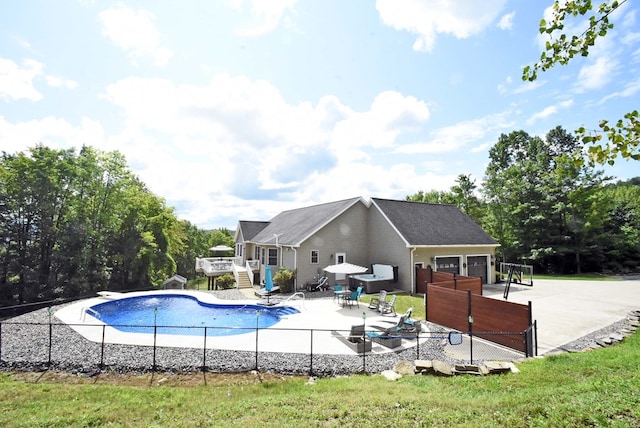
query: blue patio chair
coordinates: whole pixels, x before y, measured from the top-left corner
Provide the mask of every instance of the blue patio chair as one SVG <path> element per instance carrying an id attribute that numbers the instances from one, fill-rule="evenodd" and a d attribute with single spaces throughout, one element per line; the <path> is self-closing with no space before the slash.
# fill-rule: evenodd
<path id="1" fill-rule="evenodd" d="M 343 290 L 343 286 L 339 284 L 335 284 L 337 285 L 334 285 L 334 300 L 337 298 L 339 300 L 343 297 L 342 290 Z"/>
<path id="2" fill-rule="evenodd" d="M 353 305 L 353 301 L 354 303 L 355 301 L 359 308 L 359 299 L 361 295 L 363 288 L 364 287 L 360 286 L 356 290 L 351 292 L 351 294 L 345 296 L 344 298 L 345 302 L 344 303 L 349 305 L 349 309 Z"/>

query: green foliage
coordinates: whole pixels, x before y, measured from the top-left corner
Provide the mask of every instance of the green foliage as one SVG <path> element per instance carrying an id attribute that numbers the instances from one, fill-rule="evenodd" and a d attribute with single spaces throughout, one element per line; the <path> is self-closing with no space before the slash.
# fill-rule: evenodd
<path id="1" fill-rule="evenodd" d="M 500 252 L 504 261 L 528 261 L 544 272 L 556 272 L 560 273 L 581 272 L 583 265 L 591 266 L 593 259 L 599 257 L 599 240 L 606 207 L 600 200 L 598 191 L 603 181 L 602 174 L 594 171 L 587 166 L 574 163 L 572 159 L 579 150 L 576 139 L 558 126 L 549 132 L 544 139 L 529 136 L 525 131 L 519 131 L 500 136 L 499 142 L 490 149 L 490 161 L 485 174 L 484 192 L 488 205 L 488 212 L 483 225 L 501 244 Z"/>
<path id="2" fill-rule="evenodd" d="M 455 205 L 477 222 L 476 223 L 480 224 L 484 211 L 482 202 L 476 194 L 477 188 L 475 182 L 470 175 L 460 174 L 456 180 L 456 185 L 453 186 L 450 191 L 439 191 L 433 190 L 425 192 L 420 191 L 413 195 L 404 197 L 407 201 Z"/>
<path id="3" fill-rule="evenodd" d="M 55 150 L 42 146 L 37 146 L 24 153 L 11 154 L 3 153 L 0 159 L 0 302 L 21 303 L 54 298 L 82 295 L 101 289 L 123 290 L 157 285 L 175 273 L 177 268 L 176 258 L 185 252 L 188 242 L 185 234 L 188 230 L 161 198 L 155 196 L 131 173 L 123 156 L 117 152 L 105 153 L 83 146 L 79 152 L 72 150 Z"/>
<path id="4" fill-rule="evenodd" d="M 566 1 L 556 0 L 552 8 L 553 16 L 549 22 L 543 19 L 540 22 L 540 33 L 550 35 L 539 61 L 531 66 L 526 66 L 523 70 L 522 80 L 533 81 L 537 79 L 538 73 L 546 71 L 558 64 L 563 65 L 567 64 L 578 54 L 587 57 L 598 38 L 605 37 L 614 24 L 609 21 L 610 15 L 627 1 L 603 1 L 594 13 L 592 0 L 580 0 Z M 640 160 L 640 123 L 638 110 L 634 110 L 612 124 L 607 120 L 600 120 L 599 130 L 589 130 L 583 126 L 574 131 L 582 143 L 589 147 L 588 151 L 591 164 L 613 164 L 618 156 L 627 159 Z M 579 19 L 587 28 L 581 33 L 568 36 L 562 32 L 568 19 Z M 580 155 L 575 160 L 579 164 L 584 161 Z"/>
<path id="5" fill-rule="evenodd" d="M 229 273 L 220 276 L 216 278 L 216 284 L 219 289 L 227 289 L 234 288 L 235 286 L 235 279 L 233 275 Z"/>
<path id="6" fill-rule="evenodd" d="M 274 283 L 279 286 L 282 293 L 288 293 L 293 291 L 294 282 L 295 278 L 295 272 L 282 266 L 280 266 L 277 273 L 273 278 Z"/>

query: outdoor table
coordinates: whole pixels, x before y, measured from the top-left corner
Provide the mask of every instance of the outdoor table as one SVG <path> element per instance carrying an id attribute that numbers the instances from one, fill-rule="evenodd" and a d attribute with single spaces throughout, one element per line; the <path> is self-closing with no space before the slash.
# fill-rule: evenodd
<path id="1" fill-rule="evenodd" d="M 351 294 L 351 290 L 347 289 L 344 290 L 336 291 L 334 293 L 338 298 L 338 302 L 339 304 L 341 299 L 342 301 L 342 303 L 344 307 L 345 297 L 350 295 Z"/>

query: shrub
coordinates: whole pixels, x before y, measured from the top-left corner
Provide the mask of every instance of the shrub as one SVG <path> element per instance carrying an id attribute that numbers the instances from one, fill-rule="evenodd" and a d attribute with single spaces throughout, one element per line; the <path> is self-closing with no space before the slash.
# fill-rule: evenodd
<path id="1" fill-rule="evenodd" d="M 228 273 L 221 276 L 216 279 L 216 284 L 219 289 L 225 289 L 234 288 L 235 286 L 235 279 L 233 275 L 229 273 Z"/>
<path id="2" fill-rule="evenodd" d="M 273 279 L 275 284 L 279 286 L 282 293 L 288 293 L 293 291 L 293 286 L 295 277 L 295 273 L 292 270 L 284 268 L 285 267 L 281 266 L 276 274 Z"/>

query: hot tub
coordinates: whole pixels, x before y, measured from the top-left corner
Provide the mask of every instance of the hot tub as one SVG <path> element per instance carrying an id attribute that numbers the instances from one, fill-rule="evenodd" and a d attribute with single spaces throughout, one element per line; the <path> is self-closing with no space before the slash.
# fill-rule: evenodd
<path id="1" fill-rule="evenodd" d="M 371 294 L 379 293 L 380 290 L 388 288 L 388 285 L 393 278 L 385 278 L 378 276 L 375 274 L 361 274 L 351 276 L 352 283 L 351 284 L 351 288 L 356 287 L 363 286 L 364 293 Z"/>

